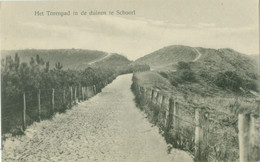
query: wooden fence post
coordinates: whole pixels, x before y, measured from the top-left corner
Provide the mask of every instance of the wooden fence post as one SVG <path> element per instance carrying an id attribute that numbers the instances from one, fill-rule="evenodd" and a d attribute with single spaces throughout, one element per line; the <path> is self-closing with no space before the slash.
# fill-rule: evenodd
<path id="1" fill-rule="evenodd" d="M 163 110 L 164 114 L 162 114 L 163 116 L 162 117 L 164 120 L 164 127 L 166 127 L 167 121 L 166 123 L 167 119 L 167 111 L 165 107 L 165 103 L 166 97 L 163 95 L 162 95 L 161 108 Z"/>
<path id="2" fill-rule="evenodd" d="M 140 86 L 137 84 L 136 83 L 137 88 L 137 92 L 140 96 Z"/>
<path id="3" fill-rule="evenodd" d="M 143 98 L 145 105 L 147 102 L 147 96 L 146 96 L 147 94 L 147 90 L 144 86 L 143 89 Z"/>
<path id="4" fill-rule="evenodd" d="M 161 105 L 161 109 L 164 109 L 165 101 L 165 97 L 166 96 L 162 95 Z"/>
<path id="5" fill-rule="evenodd" d="M 157 103 L 156 102 L 157 90 L 153 90 L 152 101 L 153 104 Z"/>
<path id="6" fill-rule="evenodd" d="M 24 132 L 27 126 L 26 121 L 26 96 L 24 91 L 23 96 L 23 130 Z"/>
<path id="7" fill-rule="evenodd" d="M 76 95 L 77 91 L 77 87 L 75 85 L 74 98 L 74 102 L 77 103 L 77 99 Z"/>
<path id="8" fill-rule="evenodd" d="M 72 106 L 73 97 L 72 99 L 73 94 L 73 90 L 71 86 L 70 89 L 70 109 Z"/>
<path id="9" fill-rule="evenodd" d="M 145 92 L 144 87 L 141 86 L 141 94 L 144 99 L 145 96 Z"/>
<path id="10" fill-rule="evenodd" d="M 40 96 L 40 92 L 42 91 L 38 90 L 38 121 L 41 121 L 41 107 Z"/>
<path id="11" fill-rule="evenodd" d="M 238 115 L 238 119 L 239 141 L 239 152 L 240 162 L 256 161 L 260 161 L 259 156 L 258 158 L 260 152 L 258 148 L 256 147 L 255 146 L 256 133 L 255 124 L 255 116 L 252 114 L 245 114 L 241 113 Z"/>
<path id="12" fill-rule="evenodd" d="M 77 91 L 76 94 L 77 102 L 80 102 L 80 91 L 79 86 L 76 87 Z"/>
<path id="13" fill-rule="evenodd" d="M 64 88 L 63 93 L 63 103 L 65 107 L 66 99 L 66 90 Z"/>
<path id="14" fill-rule="evenodd" d="M 88 99 L 87 98 L 87 90 L 86 92 L 87 88 L 85 86 L 84 88 L 84 100 Z"/>
<path id="15" fill-rule="evenodd" d="M 157 93 L 155 100 L 155 103 L 158 104 L 159 104 L 159 98 L 160 94 L 158 90 Z"/>
<path id="16" fill-rule="evenodd" d="M 238 120 L 239 140 L 239 156 L 240 162 L 247 162 L 249 158 L 248 156 L 249 152 L 249 134 L 248 134 L 250 126 L 250 118 L 249 114 L 245 114 L 241 113 L 238 116 Z"/>
<path id="17" fill-rule="evenodd" d="M 154 90 L 152 89 L 151 97 L 151 101 L 153 101 L 154 95 Z"/>
<path id="18" fill-rule="evenodd" d="M 208 146 L 207 147 L 208 141 L 208 126 L 209 122 L 208 120 L 209 116 L 208 112 L 207 112 L 203 109 L 197 109 L 199 108 L 195 109 L 195 124 L 196 122 L 195 131 L 195 161 L 207 161 L 208 159 L 208 154 L 207 150 Z"/>
<path id="19" fill-rule="evenodd" d="M 52 114 L 54 114 L 54 103 L 55 105 L 54 100 L 54 95 L 55 91 L 53 87 L 52 90 Z"/>
<path id="20" fill-rule="evenodd" d="M 88 87 L 85 87 L 85 97 L 87 101 L 88 98 Z"/>
<path id="21" fill-rule="evenodd" d="M 258 102 L 257 109 L 257 113 L 260 118 L 260 100 L 256 101 Z"/>
<path id="22" fill-rule="evenodd" d="M 86 90 L 86 99 L 90 98 L 89 97 L 88 87 L 87 85 L 85 92 Z"/>
<path id="23" fill-rule="evenodd" d="M 201 133 L 200 124 L 200 120 L 199 122 L 200 114 L 199 109 L 195 109 L 195 125 L 196 123 L 195 132 L 195 158 L 198 158 L 199 157 L 199 153 L 200 151 L 199 147 L 200 143 L 200 131 Z M 198 160 L 200 159 L 196 159 Z"/>
<path id="24" fill-rule="evenodd" d="M 147 102 L 149 102 L 151 98 L 151 94 L 149 89 L 147 89 L 146 92 L 146 98 Z"/>
<path id="25" fill-rule="evenodd" d="M 91 96 L 95 96 L 95 85 L 92 86 L 93 91 L 93 95 Z"/>
<path id="26" fill-rule="evenodd" d="M 84 88 L 83 86 L 81 92 L 82 90 L 82 101 L 84 101 Z"/>
<path id="27" fill-rule="evenodd" d="M 173 98 L 170 98 L 169 101 L 168 117 L 167 120 L 167 128 L 166 126 L 167 130 L 168 131 L 172 128 L 173 122 L 174 108 L 174 102 Z"/>
<path id="28" fill-rule="evenodd" d="M 259 148 L 255 147 L 256 145 L 256 129 L 255 125 L 256 120 L 254 114 L 250 114 L 250 121 L 249 126 L 250 124 L 249 131 L 249 143 L 250 147 L 249 152 L 249 161 L 259 161 L 260 159 L 258 156 L 260 155 L 260 151 Z"/>
<path id="29" fill-rule="evenodd" d="M 97 94 L 96 90 L 96 86 L 94 84 L 94 94 Z"/>
<path id="30" fill-rule="evenodd" d="M 82 100 L 82 94 L 81 89 L 82 89 L 80 85 L 78 88 L 78 99 L 80 103 Z"/>
<path id="31" fill-rule="evenodd" d="M 140 92 L 141 102 L 140 101 L 141 105 L 145 105 L 146 101 L 145 100 L 145 92 L 144 87 L 141 86 L 140 88 Z"/>
<path id="32" fill-rule="evenodd" d="M 179 126 L 179 121 L 178 117 L 179 113 L 177 103 L 175 99 L 173 99 L 173 128 L 176 130 L 178 130 Z"/>

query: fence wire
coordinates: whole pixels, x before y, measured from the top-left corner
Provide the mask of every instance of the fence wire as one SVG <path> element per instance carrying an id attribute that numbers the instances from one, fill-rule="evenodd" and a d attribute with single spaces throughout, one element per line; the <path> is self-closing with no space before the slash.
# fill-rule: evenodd
<path id="1" fill-rule="evenodd" d="M 186 103 L 178 103 L 178 100 L 175 98 L 170 96 L 166 96 L 162 92 L 161 95 L 164 96 L 165 100 L 164 102 L 161 96 L 157 94 L 161 92 L 155 89 L 142 87 L 137 83 L 137 79 L 134 75 L 133 79 L 133 83 L 132 87 L 136 97 L 137 104 L 143 109 L 148 109 L 148 117 L 149 117 L 156 121 L 163 121 L 163 123 L 157 123 L 158 126 L 164 128 L 166 136 L 166 141 L 172 143 L 176 147 L 188 151 L 194 155 L 195 147 L 194 141 L 195 135 L 195 128 L 199 127 L 207 134 L 204 134 L 206 140 L 208 141 L 206 149 L 209 162 L 210 161 L 235 161 L 239 158 L 238 125 L 238 119 L 237 114 L 228 111 L 229 109 L 227 106 L 226 111 L 220 110 L 196 104 L 192 106 Z M 204 126 L 206 123 L 201 123 L 198 125 L 196 125 L 195 116 L 195 109 L 204 110 L 200 113 L 207 113 L 208 115 L 206 121 L 207 123 L 207 127 Z M 174 113 L 170 115 L 173 118 L 170 124 L 170 130 L 166 130 L 168 126 L 167 123 L 169 116 L 170 104 L 168 100 L 172 98 L 176 103 Z M 256 131 L 255 136 L 260 138 L 260 120 L 255 123 Z M 157 116 L 154 114 L 164 114 Z M 157 120 L 152 118 L 157 117 Z"/>
<path id="2" fill-rule="evenodd" d="M 14 94 L 8 95 L 2 94 L 1 99 L 1 106 L 2 112 L 1 116 L 2 122 L 2 134 L 10 133 L 16 135 L 21 134 L 24 130 L 24 125 L 28 126 L 34 122 L 42 120 L 51 118 L 55 113 L 60 113 L 64 112 L 69 109 L 78 102 L 83 101 L 95 95 L 96 93 L 101 92 L 102 88 L 113 81 L 117 77 L 113 75 L 106 80 L 98 82 L 96 85 L 88 86 L 89 87 L 79 86 L 74 87 L 52 88 L 42 89 L 23 91 L 25 92 Z"/>

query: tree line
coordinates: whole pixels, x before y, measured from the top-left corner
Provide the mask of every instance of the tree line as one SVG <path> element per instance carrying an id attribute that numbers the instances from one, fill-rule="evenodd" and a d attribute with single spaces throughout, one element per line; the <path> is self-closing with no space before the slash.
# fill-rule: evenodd
<path id="1" fill-rule="evenodd" d="M 60 62 L 56 62 L 54 68 L 51 68 L 49 61 L 43 60 L 39 55 L 35 55 L 35 57 L 31 57 L 30 62 L 21 62 L 18 54 L 16 53 L 14 57 L 8 56 L 1 60 L 1 84 L 2 88 L 1 93 L 1 98 L 2 120 L 4 117 L 6 122 L 1 122 L 8 125 L 4 132 L 8 131 L 12 132 L 11 128 L 15 128 L 16 124 L 20 123 L 21 112 L 23 107 L 22 103 L 24 102 L 22 97 L 24 92 L 26 93 L 27 100 L 33 99 L 33 101 L 28 101 L 28 106 L 37 104 L 37 92 L 41 91 L 42 104 L 49 104 L 49 98 L 52 87 L 56 90 L 63 89 L 68 89 L 68 87 L 89 87 L 100 83 L 105 82 L 112 76 L 114 77 L 122 74 L 131 73 L 135 71 L 142 71 L 151 69 L 146 65 L 133 65 L 127 64 L 124 66 L 111 67 L 107 66 L 101 66 L 87 67 L 83 70 L 79 70 L 65 69 Z M 61 92 L 56 92 L 57 96 L 62 96 L 59 94 Z M 29 109 L 27 113 L 31 114 Z M 101 84 L 99 88 L 103 88 Z M 13 123 L 9 122 L 13 121 Z"/>

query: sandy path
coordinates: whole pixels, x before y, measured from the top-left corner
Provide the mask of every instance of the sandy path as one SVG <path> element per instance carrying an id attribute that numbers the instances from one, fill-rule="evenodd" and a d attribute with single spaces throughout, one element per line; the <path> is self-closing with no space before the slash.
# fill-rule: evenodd
<path id="1" fill-rule="evenodd" d="M 196 51 L 198 54 L 198 56 L 191 62 L 196 62 L 201 56 L 202 54 L 195 48 L 193 48 L 195 52 Z"/>
<path id="2" fill-rule="evenodd" d="M 193 160 L 185 152 L 173 149 L 171 155 L 167 154 L 167 145 L 163 138 L 158 132 L 158 128 L 151 125 L 135 105 L 133 101 L 134 96 L 130 90 L 131 80 L 132 75 L 124 75 L 119 77 L 111 84 L 104 88 L 102 92 L 89 100 L 82 103 L 63 114 L 57 114 L 52 120 L 44 121 L 34 124 L 27 129 L 25 136 L 9 139 L 4 143 L 3 156 L 3 161 L 63 161 L 119 161 L 177 161 L 175 162 L 183 161 L 187 162 Z"/>
<path id="3" fill-rule="evenodd" d="M 91 62 L 88 63 L 88 65 L 91 65 L 95 63 L 103 60 L 107 58 L 112 55 L 111 53 L 107 53 L 107 55 L 106 56 L 101 58 L 97 60 L 95 60 Z"/>

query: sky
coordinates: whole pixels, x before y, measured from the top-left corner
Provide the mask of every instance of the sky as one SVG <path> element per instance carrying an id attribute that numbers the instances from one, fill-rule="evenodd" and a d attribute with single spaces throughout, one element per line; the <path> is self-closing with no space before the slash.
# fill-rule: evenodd
<path id="1" fill-rule="evenodd" d="M 258 54 L 259 49 L 258 12 L 258 0 L 141 0 L 88 0 L 86 1 L 64 1 L 26 2 L 1 2 L 1 22 L 0 27 L 1 49 L 5 50 L 18 49 L 68 49 L 75 48 L 106 51 L 118 53 L 124 55 L 133 60 L 169 45 L 185 45 L 195 47 L 216 48 L 231 48 L 237 51 L 247 54 Z M 113 15 L 81 15 L 82 11 L 90 12 L 91 11 L 115 11 Z M 71 11 L 71 16 L 47 16 L 46 11 L 59 12 Z M 116 10 L 135 11 L 135 15 L 119 15 L 115 14 Z M 43 12 L 45 16 L 35 16 L 35 11 Z M 78 13 L 78 15 L 72 15 L 73 11 Z"/>

